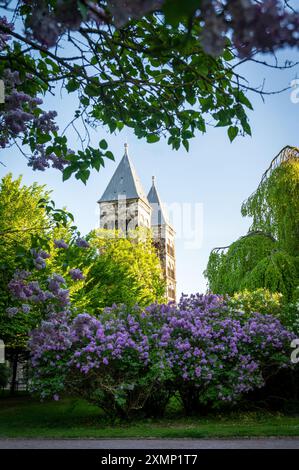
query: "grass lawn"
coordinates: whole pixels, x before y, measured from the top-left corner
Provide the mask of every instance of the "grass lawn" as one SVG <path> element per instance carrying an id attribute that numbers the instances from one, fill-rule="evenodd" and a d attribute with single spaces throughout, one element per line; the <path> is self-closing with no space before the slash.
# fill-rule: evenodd
<path id="1" fill-rule="evenodd" d="M 28 397 L 19 396 L 15 398 L 0 398 L 0 437 L 15 437 L 98 438 L 184 438 L 233 437 L 274 436 L 299 436 L 299 416 L 284 416 L 279 414 L 259 413 L 237 413 L 226 415 L 215 415 L 203 418 L 197 417 L 188 418 L 169 415 L 162 419 L 142 420 L 129 423 L 108 424 L 101 411 L 81 400 L 64 399 L 58 402 L 52 402 L 40 403 Z"/>

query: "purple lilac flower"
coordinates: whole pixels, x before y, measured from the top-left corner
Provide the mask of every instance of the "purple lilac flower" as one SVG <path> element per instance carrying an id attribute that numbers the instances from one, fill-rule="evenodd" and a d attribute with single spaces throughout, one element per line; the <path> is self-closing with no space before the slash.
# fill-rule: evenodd
<path id="1" fill-rule="evenodd" d="M 29 313 L 30 311 L 30 305 L 26 304 L 22 304 L 22 309 L 23 313 Z"/>
<path id="2" fill-rule="evenodd" d="M 70 164 L 69 160 L 66 159 L 61 156 L 59 157 L 54 153 L 48 153 L 47 148 L 44 144 L 38 144 L 29 160 L 28 165 L 34 170 L 44 171 L 51 166 L 56 169 L 62 171 L 66 166 Z M 68 149 L 66 154 L 70 155 L 76 153 L 72 149 Z"/>
<path id="3" fill-rule="evenodd" d="M 85 239 L 81 238 L 77 238 L 76 243 L 77 246 L 81 248 L 88 248 L 90 246 L 88 242 Z"/>
<path id="4" fill-rule="evenodd" d="M 36 269 L 39 270 L 44 269 L 46 266 L 46 264 L 44 260 L 50 257 L 50 254 L 42 250 L 31 249 L 31 252 L 34 258 L 34 259 L 33 263 Z"/>
<path id="5" fill-rule="evenodd" d="M 44 269 L 46 267 L 46 263 L 45 263 L 44 259 L 39 256 L 38 257 L 34 259 L 33 263 L 36 269 L 39 270 Z"/>
<path id="6" fill-rule="evenodd" d="M 61 275 L 57 274 L 53 274 L 52 276 L 48 278 L 47 283 L 48 281 L 48 287 L 51 292 L 55 294 L 57 294 L 61 286 L 61 284 L 65 284 L 65 280 Z"/>
<path id="7" fill-rule="evenodd" d="M 34 119 L 33 123 L 41 132 L 47 134 L 53 132 L 58 131 L 58 126 L 54 123 L 54 119 L 58 116 L 56 111 L 51 111 L 47 112 L 43 111 L 41 115 Z"/>
<path id="8" fill-rule="evenodd" d="M 10 307 L 6 309 L 6 312 L 9 317 L 12 317 L 17 314 L 19 310 L 18 309 L 17 307 Z"/>
<path id="9" fill-rule="evenodd" d="M 62 239 L 56 239 L 55 238 L 54 243 L 57 249 L 58 248 L 66 249 L 70 246 Z"/>
<path id="10" fill-rule="evenodd" d="M 3 50 L 6 46 L 7 41 L 11 38 L 10 37 L 9 33 L 4 32 L 6 33 L 1 32 L 0 35 L 0 50 Z M 9 31 L 13 31 L 14 27 L 14 25 L 13 24 L 8 22 L 7 18 L 5 16 L 1 17 L 0 18 L 0 25 L 6 27 Z"/>
<path id="11" fill-rule="evenodd" d="M 72 268 L 74 269 L 70 269 L 69 273 L 73 280 L 77 281 L 78 280 L 83 280 L 84 278 L 84 276 L 81 270 L 77 268 Z"/>
<path id="12" fill-rule="evenodd" d="M 50 254 L 43 250 L 39 250 L 39 256 L 44 259 L 46 259 L 50 258 L 51 255 Z"/>

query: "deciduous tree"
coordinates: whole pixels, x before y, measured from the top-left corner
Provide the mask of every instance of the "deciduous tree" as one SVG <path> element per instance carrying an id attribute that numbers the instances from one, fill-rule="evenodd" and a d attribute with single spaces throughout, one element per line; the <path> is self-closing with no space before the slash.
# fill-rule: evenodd
<path id="1" fill-rule="evenodd" d="M 217 248 L 211 252 L 207 268 L 205 272 L 211 290 L 217 293 L 224 293 L 231 294 L 243 289 L 253 290 L 264 287 L 272 292 L 279 292 L 283 294 L 285 301 L 295 300 L 297 287 L 299 283 L 299 247 L 298 243 L 299 231 L 299 202 L 298 198 L 299 190 L 299 152 L 297 148 L 287 147 L 274 158 L 269 168 L 265 173 L 256 191 L 242 204 L 242 215 L 252 217 L 253 221 L 248 234 L 240 238 L 227 247 Z"/>

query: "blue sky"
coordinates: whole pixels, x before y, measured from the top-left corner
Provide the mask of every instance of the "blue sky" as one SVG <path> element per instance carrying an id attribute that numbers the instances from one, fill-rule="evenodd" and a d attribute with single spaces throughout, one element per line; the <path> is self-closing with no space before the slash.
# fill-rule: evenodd
<path id="1" fill-rule="evenodd" d="M 52 170 L 44 172 L 34 172 L 26 166 L 26 162 L 17 149 L 1 150 L 1 159 L 7 167 L 0 166 L 0 177 L 11 170 L 15 177 L 22 173 L 24 183 L 30 184 L 34 181 L 45 185 L 53 191 L 53 197 L 58 207 L 66 206 L 75 216 L 76 223 L 83 234 L 98 226 L 99 214 L 96 202 L 104 190 L 123 154 L 124 141 L 129 142 L 129 153 L 146 191 L 150 189 L 152 175 L 156 176 L 157 185 L 161 198 L 168 203 L 201 203 L 203 208 L 202 232 L 204 237 L 201 246 L 195 249 L 187 249 L 184 240 L 177 240 L 176 246 L 177 260 L 177 293 L 205 292 L 206 282 L 203 275 L 210 251 L 214 246 L 225 246 L 247 232 L 250 222 L 240 215 L 240 205 L 256 188 L 262 175 L 275 155 L 287 144 L 299 147 L 299 134 L 298 129 L 299 105 L 291 102 L 289 91 L 279 95 L 269 96 L 264 104 L 259 96 L 252 93 L 248 95 L 254 106 L 254 111 L 249 113 L 252 130 L 252 137 L 239 137 L 231 144 L 224 129 L 209 128 L 206 135 L 199 134 L 190 143 L 189 154 L 183 148 L 178 151 L 173 151 L 164 140 L 155 144 L 147 144 L 144 140 L 139 140 L 128 130 L 123 130 L 119 135 L 111 136 L 100 126 L 92 135 L 92 144 L 96 145 L 101 139 L 105 138 L 116 157 L 116 162 L 107 160 L 105 168 L 98 173 L 94 170 L 86 186 L 74 179 L 63 183 L 59 172 Z M 277 89 L 289 84 L 299 71 L 299 66 L 291 70 L 280 72 L 254 65 L 244 66 L 242 73 L 249 77 L 253 85 L 259 85 L 266 77 L 266 88 Z M 58 96 L 44 100 L 48 109 L 56 109 L 59 114 L 58 122 L 62 130 L 71 118 L 76 105 L 72 96 Z M 296 54 L 286 50 L 280 57 L 296 60 Z M 73 148 L 79 147 L 75 134 L 70 133 L 70 143 Z"/>

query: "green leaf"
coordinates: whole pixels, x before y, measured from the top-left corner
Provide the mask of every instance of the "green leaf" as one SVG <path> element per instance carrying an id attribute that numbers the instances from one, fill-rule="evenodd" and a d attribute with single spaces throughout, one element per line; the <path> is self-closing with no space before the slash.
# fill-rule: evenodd
<path id="1" fill-rule="evenodd" d="M 251 128 L 247 121 L 243 121 L 242 124 L 243 129 L 245 133 L 251 136 L 252 135 L 251 130 Z"/>
<path id="2" fill-rule="evenodd" d="M 74 91 L 78 89 L 80 87 L 80 83 L 79 81 L 75 79 L 70 79 L 66 85 L 66 88 L 69 93 Z"/>
<path id="3" fill-rule="evenodd" d="M 108 145 L 105 139 L 102 139 L 99 143 L 99 147 L 104 150 L 106 150 L 108 147 Z"/>
<path id="4" fill-rule="evenodd" d="M 183 17 L 187 17 L 195 11 L 198 6 L 198 0 L 184 0 L 186 1 L 178 0 L 166 0 L 163 7 L 163 10 L 165 14 L 166 21 L 173 25 L 177 25 Z"/>
<path id="5" fill-rule="evenodd" d="M 251 103 L 246 96 L 245 96 L 243 92 L 238 90 L 237 94 L 236 92 L 236 97 L 237 101 L 238 101 L 244 105 L 251 110 L 253 110 L 253 107 Z"/>
<path id="6" fill-rule="evenodd" d="M 229 49 L 225 49 L 223 53 L 223 56 L 224 60 L 229 61 L 233 60 L 234 58 L 234 56 Z"/>
<path id="7" fill-rule="evenodd" d="M 229 109 L 221 109 L 221 110 L 214 114 L 215 119 L 218 120 L 216 127 L 225 127 L 230 125 L 231 123 L 231 110 Z"/>
<path id="8" fill-rule="evenodd" d="M 85 93 L 90 97 L 94 97 L 99 96 L 99 94 L 100 92 L 98 87 L 94 85 L 90 84 L 88 84 L 85 88 Z M 82 103 L 82 100 L 81 101 Z"/>
<path id="9" fill-rule="evenodd" d="M 63 171 L 63 181 L 65 181 L 70 178 L 70 177 L 75 170 L 71 165 L 69 166 L 67 166 Z"/>
<path id="10" fill-rule="evenodd" d="M 79 1 L 78 0 L 77 5 L 79 10 L 82 16 L 82 17 L 84 21 L 87 17 L 88 13 L 88 7 L 85 2 Z"/>
<path id="11" fill-rule="evenodd" d="M 41 134 L 37 136 L 37 143 L 39 144 L 43 144 L 47 142 L 51 141 L 51 136 L 48 134 Z"/>
<path id="12" fill-rule="evenodd" d="M 87 169 L 82 169 L 84 170 L 80 170 L 75 174 L 76 179 L 81 180 L 86 186 L 86 183 L 90 175 L 90 171 Z"/>
<path id="13" fill-rule="evenodd" d="M 105 154 L 105 157 L 109 159 L 114 161 L 115 159 L 113 153 L 111 151 L 107 151 Z"/>
<path id="14" fill-rule="evenodd" d="M 235 139 L 238 134 L 239 130 L 237 126 L 230 126 L 227 131 L 229 138 L 231 142 Z"/>
<path id="15" fill-rule="evenodd" d="M 102 166 L 104 166 L 104 162 L 102 157 L 101 155 L 97 155 L 93 158 L 92 163 L 92 167 L 96 169 L 98 172 L 100 168 Z"/>
<path id="16" fill-rule="evenodd" d="M 199 130 L 204 133 L 206 132 L 206 129 L 205 120 L 201 117 L 200 116 L 196 122 L 196 126 L 198 129 Z"/>
<path id="17" fill-rule="evenodd" d="M 160 139 L 160 137 L 156 134 L 148 134 L 146 138 L 148 143 L 155 143 L 159 141 Z"/>
<path id="18" fill-rule="evenodd" d="M 183 145 L 188 153 L 189 149 L 189 141 L 185 139 L 184 138 L 182 142 L 183 144 Z"/>
<path id="19" fill-rule="evenodd" d="M 89 101 L 88 97 L 84 96 L 83 95 L 80 99 L 81 103 L 85 106 L 88 106 L 89 105 Z"/>

